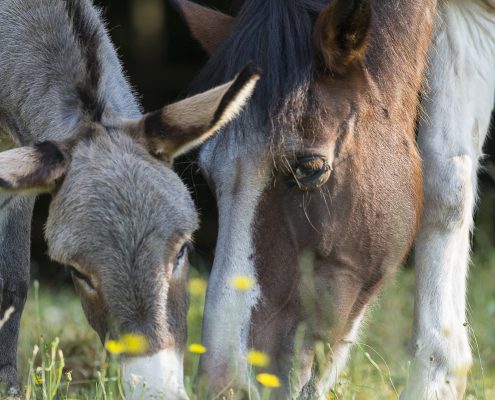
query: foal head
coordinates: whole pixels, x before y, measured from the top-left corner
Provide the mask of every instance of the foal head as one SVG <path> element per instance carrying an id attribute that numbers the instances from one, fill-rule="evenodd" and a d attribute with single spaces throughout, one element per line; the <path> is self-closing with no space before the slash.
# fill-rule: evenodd
<path id="1" fill-rule="evenodd" d="M 48 191 L 53 194 L 45 233 L 50 255 L 54 260 L 70 266 L 73 280 L 87 318 L 102 340 L 119 339 L 124 335 L 139 335 L 139 349 L 123 349 L 123 370 L 128 398 L 148 398 L 153 395 L 169 398 L 185 398 L 182 375 L 182 361 L 186 335 L 188 248 L 198 224 L 198 217 L 189 192 L 170 166 L 174 158 L 207 139 L 238 114 L 250 95 L 258 76 L 254 70 L 246 69 L 236 80 L 207 92 L 168 106 L 134 121 L 114 121 L 110 123 L 91 123 L 80 127 L 70 140 L 63 142 L 46 142 L 0 153 L 0 190 L 21 194 L 33 194 Z"/>
<path id="2" fill-rule="evenodd" d="M 412 242 L 421 203 L 420 166 L 413 135 L 416 93 L 419 88 L 421 69 L 411 60 L 411 66 L 403 65 L 404 81 L 391 88 L 387 80 L 392 64 L 386 65 L 388 55 L 382 48 L 392 46 L 385 28 L 390 21 L 379 19 L 393 5 L 365 0 L 289 0 L 285 1 L 245 0 L 236 20 L 184 0 L 179 0 L 179 5 L 192 31 L 212 57 L 198 79 L 198 88 L 231 75 L 238 64 L 250 58 L 262 68 L 264 80 L 259 85 L 247 112 L 201 148 L 200 166 L 217 199 L 219 211 L 219 233 L 213 269 L 208 288 L 202 338 L 209 351 L 203 358 L 203 367 L 215 391 L 234 382 L 246 383 L 246 353 L 251 347 L 267 352 L 273 360 L 269 370 L 281 376 L 287 388 L 293 355 L 299 355 L 299 387 L 307 383 L 312 370 L 314 342 L 321 341 L 336 349 L 355 329 L 369 301 L 406 254 Z M 256 283 L 251 291 L 239 292 L 230 284 L 237 275 L 251 277 Z M 295 339 L 298 328 L 303 328 L 301 348 L 296 350 Z M 428 34 L 426 28 L 418 45 L 426 51 Z"/>

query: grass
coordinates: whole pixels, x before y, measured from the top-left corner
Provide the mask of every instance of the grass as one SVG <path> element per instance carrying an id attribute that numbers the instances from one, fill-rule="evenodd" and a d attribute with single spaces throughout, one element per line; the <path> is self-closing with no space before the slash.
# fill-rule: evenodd
<path id="1" fill-rule="evenodd" d="M 19 356 L 20 372 L 25 390 L 25 396 L 31 399 L 119 399 L 118 374 L 111 359 L 107 357 L 96 335 L 91 329 L 85 319 L 78 299 L 69 288 L 60 289 L 40 287 L 38 301 L 35 290 L 31 290 L 22 321 Z M 395 399 L 407 380 L 408 366 L 406 348 L 411 329 L 413 301 L 413 270 L 407 269 L 400 272 L 394 282 L 388 286 L 370 313 L 359 343 L 354 349 L 352 357 L 335 389 L 334 398 L 343 399 Z M 486 254 L 476 258 L 471 271 L 469 302 L 475 364 L 469 376 L 467 399 L 495 399 L 495 293 L 493 287 L 495 280 L 495 254 Z M 200 325 L 204 301 L 202 295 L 193 295 L 189 316 L 189 343 L 200 343 Z M 191 392 L 199 356 L 187 353 L 185 365 L 186 386 Z M 39 348 L 33 363 L 33 350 Z"/>

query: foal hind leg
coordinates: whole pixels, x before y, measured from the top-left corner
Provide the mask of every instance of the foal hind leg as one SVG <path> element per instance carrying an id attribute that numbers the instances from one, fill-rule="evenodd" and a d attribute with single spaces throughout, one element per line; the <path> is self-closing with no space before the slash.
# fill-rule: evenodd
<path id="1" fill-rule="evenodd" d="M 7 312 L 13 312 L 0 330 L 0 399 L 6 395 L 15 396 L 19 394 L 19 385 L 17 373 L 17 346 L 20 320 L 26 298 L 29 279 L 30 251 L 30 226 L 32 214 L 33 199 L 20 196 L 12 197 L 0 194 L 0 319 L 8 316 Z"/>
<path id="2" fill-rule="evenodd" d="M 426 115 L 421 124 L 418 140 L 424 163 L 425 193 L 425 206 L 416 246 L 416 284 L 414 328 L 410 348 L 413 357 L 408 386 L 401 397 L 408 400 L 429 399 L 462 399 L 466 387 L 467 374 L 472 362 L 465 311 L 466 278 L 470 251 L 470 234 L 473 224 L 472 216 L 476 198 L 478 161 L 489 124 L 495 90 L 494 55 L 495 16 L 488 14 L 485 8 L 474 2 L 456 2 L 444 3 L 440 11 L 441 16 L 430 56 L 429 92 L 424 103 Z"/>

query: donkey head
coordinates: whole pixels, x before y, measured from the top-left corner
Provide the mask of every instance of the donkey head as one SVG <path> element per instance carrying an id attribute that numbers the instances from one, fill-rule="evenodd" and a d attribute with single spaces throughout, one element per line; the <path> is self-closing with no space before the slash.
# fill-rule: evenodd
<path id="1" fill-rule="evenodd" d="M 247 384 L 246 352 L 253 347 L 271 355 L 271 371 L 282 377 L 287 391 L 292 358 L 296 353 L 295 338 L 299 327 L 305 326 L 299 357 L 300 387 L 308 382 L 313 366 L 315 341 L 329 343 L 337 354 L 346 354 L 336 348 L 355 332 L 366 305 L 393 269 L 398 266 L 411 244 L 421 203 L 419 163 L 412 132 L 415 107 L 412 101 L 407 109 L 399 102 L 394 103 L 380 85 L 389 72 L 380 66 L 380 44 L 371 35 L 374 19 L 375 4 L 368 0 L 290 0 L 286 1 L 246 0 L 236 20 L 183 0 L 177 0 L 193 34 L 213 56 L 198 78 L 199 86 L 232 74 L 236 62 L 251 59 L 264 70 L 264 77 L 246 113 L 225 131 L 204 145 L 200 154 L 200 166 L 217 198 L 219 213 L 219 233 L 213 269 L 208 288 L 203 329 L 203 342 L 208 348 L 201 365 L 215 391 L 232 383 Z M 250 292 L 238 292 L 230 283 L 235 275 L 249 276 L 257 283 Z M 419 78 L 408 87 L 418 90 Z"/>
<path id="2" fill-rule="evenodd" d="M 135 121 L 114 121 L 111 125 L 93 124 L 80 129 L 73 138 L 65 142 L 46 142 L 0 153 L 0 190 L 21 194 L 33 194 L 50 191 L 53 195 L 45 232 L 50 255 L 54 260 L 70 266 L 74 283 L 87 318 L 102 340 L 119 338 L 126 334 L 139 335 L 142 339 L 141 354 L 126 354 L 122 356 L 124 378 L 129 398 L 149 398 L 156 395 L 160 398 L 185 398 L 182 375 L 182 361 L 186 335 L 188 248 L 198 224 L 198 217 L 189 192 L 176 174 L 170 169 L 173 158 L 206 140 L 236 116 L 250 96 L 259 75 L 249 67 L 233 81 L 209 91 L 164 108 Z"/>

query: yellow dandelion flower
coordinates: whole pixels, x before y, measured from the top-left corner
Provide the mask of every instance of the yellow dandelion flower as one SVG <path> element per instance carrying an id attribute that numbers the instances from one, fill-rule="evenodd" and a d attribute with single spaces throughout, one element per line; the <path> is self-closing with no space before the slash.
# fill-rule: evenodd
<path id="1" fill-rule="evenodd" d="M 188 349 L 189 352 L 195 354 L 202 354 L 206 353 L 207 350 L 206 347 L 200 344 L 191 344 Z"/>
<path id="2" fill-rule="evenodd" d="M 125 353 L 130 354 L 137 355 L 145 353 L 148 349 L 149 345 L 146 337 L 142 335 L 132 334 L 126 334 L 121 337 L 120 341 L 123 345 L 125 349 Z"/>
<path id="3" fill-rule="evenodd" d="M 34 378 L 34 381 L 35 385 L 39 386 L 43 385 L 43 378 L 41 374 L 36 374 Z"/>
<path id="4" fill-rule="evenodd" d="M 249 351 L 247 355 L 247 359 L 248 363 L 254 366 L 258 367 L 263 368 L 267 367 L 270 363 L 270 357 L 266 354 L 260 351 L 252 350 L 250 351 Z"/>
<path id="5" fill-rule="evenodd" d="M 240 291 L 249 291 L 253 289 L 255 284 L 255 280 L 251 277 L 247 276 L 236 276 L 231 279 L 231 285 L 236 289 Z"/>
<path id="6" fill-rule="evenodd" d="M 281 386 L 281 384 L 279 378 L 275 375 L 270 374 L 266 373 L 261 373 L 256 376 L 257 381 L 262 385 L 265 387 L 270 388 L 277 388 Z"/>
<path id="7" fill-rule="evenodd" d="M 124 353 L 128 354 L 137 355 L 142 354 L 146 352 L 149 346 L 148 342 L 145 336 L 141 335 L 133 334 L 125 334 L 118 340 L 109 340 L 105 343 L 105 347 L 107 351 L 115 355 L 119 355 Z"/>
<path id="8" fill-rule="evenodd" d="M 105 344 L 105 348 L 109 353 L 113 354 L 118 355 L 125 352 L 125 347 L 120 341 L 112 340 L 108 340 Z"/>
<path id="9" fill-rule="evenodd" d="M 188 285 L 188 289 L 191 295 L 194 296 L 201 296 L 205 294 L 207 287 L 207 282 L 203 279 L 198 278 L 194 278 L 189 281 Z"/>

